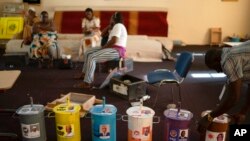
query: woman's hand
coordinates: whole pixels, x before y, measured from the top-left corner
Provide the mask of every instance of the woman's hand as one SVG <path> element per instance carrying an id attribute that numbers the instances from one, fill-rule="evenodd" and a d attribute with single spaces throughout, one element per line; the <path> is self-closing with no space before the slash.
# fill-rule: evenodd
<path id="1" fill-rule="evenodd" d="M 86 35 L 90 35 L 92 32 L 92 30 L 88 30 L 83 33 Z"/>

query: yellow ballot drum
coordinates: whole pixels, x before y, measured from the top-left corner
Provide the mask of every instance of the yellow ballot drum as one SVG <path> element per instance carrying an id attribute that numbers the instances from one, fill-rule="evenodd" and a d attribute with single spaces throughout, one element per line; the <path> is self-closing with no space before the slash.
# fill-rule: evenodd
<path id="1" fill-rule="evenodd" d="M 81 140 L 80 121 L 80 116 L 79 112 L 81 108 L 80 105 L 70 104 L 68 101 L 68 103 L 57 105 L 57 106 L 53 108 L 53 110 L 55 113 L 56 130 L 57 138 L 58 141 L 79 141 Z"/>

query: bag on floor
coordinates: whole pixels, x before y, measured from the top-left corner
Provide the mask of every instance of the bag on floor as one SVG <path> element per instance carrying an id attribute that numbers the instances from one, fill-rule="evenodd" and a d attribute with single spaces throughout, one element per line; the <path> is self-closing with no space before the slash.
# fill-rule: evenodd
<path id="1" fill-rule="evenodd" d="M 64 54 L 61 59 L 58 59 L 58 68 L 61 69 L 71 69 L 73 66 L 72 59 L 71 61 L 71 56 L 66 56 L 68 55 L 64 56 Z"/>

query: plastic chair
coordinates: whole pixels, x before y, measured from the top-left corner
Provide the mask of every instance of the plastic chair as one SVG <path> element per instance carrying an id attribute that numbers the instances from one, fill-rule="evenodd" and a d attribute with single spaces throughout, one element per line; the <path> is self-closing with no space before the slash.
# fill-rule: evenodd
<path id="1" fill-rule="evenodd" d="M 174 83 L 178 86 L 179 90 L 179 107 L 181 107 L 181 99 L 182 101 L 181 95 L 181 91 L 180 84 L 183 82 L 187 75 L 194 60 L 192 53 L 186 51 L 179 54 L 181 55 L 177 58 L 177 60 L 175 66 L 175 70 L 173 71 L 171 71 L 167 69 L 158 69 L 148 73 L 147 76 L 147 82 L 150 84 L 155 85 L 158 87 L 158 91 L 162 84 Z M 169 104 L 168 107 L 174 108 L 177 106 L 174 104 Z M 173 102 L 174 100 L 173 87 L 172 86 L 172 90 Z M 158 96 L 158 92 L 157 93 Z"/>

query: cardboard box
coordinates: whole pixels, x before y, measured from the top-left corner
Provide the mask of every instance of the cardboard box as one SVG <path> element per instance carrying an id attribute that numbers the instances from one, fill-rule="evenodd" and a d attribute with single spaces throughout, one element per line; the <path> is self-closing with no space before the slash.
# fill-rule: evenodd
<path id="1" fill-rule="evenodd" d="M 75 93 L 71 92 L 65 95 L 62 95 L 62 97 L 51 102 L 47 103 L 47 105 L 45 107 L 46 110 L 51 111 L 52 111 L 54 107 L 60 104 L 66 103 L 68 98 L 70 99 L 70 103 L 73 104 L 79 104 L 81 106 L 80 115 L 83 116 L 87 113 L 85 112 L 88 111 L 92 108 L 92 106 L 97 103 L 102 103 L 102 100 L 98 100 L 94 95 L 90 95 L 79 93 Z"/>
<path id="2" fill-rule="evenodd" d="M 119 67 L 123 68 L 127 68 L 125 69 L 125 73 L 127 73 L 133 71 L 133 59 L 131 58 L 125 58 L 124 60 L 120 62 L 120 60 L 113 60 L 100 63 L 97 64 L 97 70 L 100 72 L 105 73 L 110 71 L 108 70 L 113 70 L 115 68 L 119 68 Z M 120 63 L 122 64 L 119 64 Z M 120 65 L 122 66 L 119 66 Z"/>
<path id="3" fill-rule="evenodd" d="M 11 53 L 7 53 L 3 54 L 2 59 L 5 65 L 5 67 L 15 67 L 15 68 L 19 67 L 23 67 L 29 64 L 29 57 L 27 52 L 13 52 Z"/>
<path id="4" fill-rule="evenodd" d="M 133 76 L 128 75 L 124 75 L 122 76 L 118 76 L 111 78 L 110 83 L 110 88 L 111 92 L 112 92 L 116 95 L 122 98 L 127 100 L 131 100 L 135 99 L 140 98 L 145 95 L 146 95 L 146 83 L 144 80 L 137 78 Z"/>

